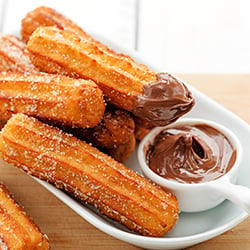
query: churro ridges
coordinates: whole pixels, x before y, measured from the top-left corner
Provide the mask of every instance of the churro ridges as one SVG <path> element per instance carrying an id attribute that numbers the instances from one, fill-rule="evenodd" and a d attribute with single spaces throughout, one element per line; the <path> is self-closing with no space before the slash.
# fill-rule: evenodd
<path id="1" fill-rule="evenodd" d="M 112 106 L 107 106 L 102 119 L 98 125 L 93 128 L 85 129 L 85 136 L 83 133 L 83 138 L 97 147 L 112 148 L 119 145 L 126 143 L 134 133 L 135 126 L 134 121 L 132 117 L 129 113 L 124 110 L 119 109 Z"/>
<path id="2" fill-rule="evenodd" d="M 31 219 L 24 211 L 22 207 L 17 203 L 16 203 L 7 189 L 4 185 L 0 184 L 0 221 L 1 225 L 0 230 L 0 240 L 3 247 L 2 249 L 14 249 L 49 249 L 48 239 L 47 239 L 46 235 L 42 234 L 39 229 L 34 223 Z"/>
<path id="3" fill-rule="evenodd" d="M 34 175 L 52 182 L 58 186 L 72 192 L 77 197 L 96 206 L 105 214 L 114 219 L 116 219 L 133 230 L 135 230 L 145 235 L 159 236 L 164 234 L 172 228 L 177 219 L 178 213 L 177 202 L 173 195 L 166 193 L 149 183 L 146 179 L 130 170 L 94 148 L 83 142 L 78 140 L 74 137 L 39 122 L 33 118 L 19 114 L 12 117 L 4 128 L 1 133 L 0 146 L 1 157 L 28 172 Z"/>
<path id="4" fill-rule="evenodd" d="M 114 54 L 106 53 L 95 44 L 88 40 L 82 40 L 77 36 L 70 32 L 63 31 L 52 27 L 40 27 L 33 33 L 28 43 L 28 47 L 32 54 L 32 60 L 41 70 L 45 70 L 50 73 L 62 73 L 74 77 L 78 76 L 84 78 L 91 79 L 97 82 L 104 92 L 105 96 L 110 99 L 111 102 L 117 106 L 131 111 L 133 107 L 133 99 L 135 94 L 142 93 L 143 84 L 156 80 L 155 73 L 148 70 L 141 70 L 139 65 L 136 64 L 133 60 L 126 56 L 120 57 L 113 52 Z M 60 72 L 57 68 L 49 67 L 45 64 L 46 60 L 60 65 L 64 72 Z M 45 61 L 40 61 L 40 57 L 44 58 L 46 56 Z M 69 65 L 65 60 L 65 56 L 70 63 Z M 115 55 L 115 60 L 112 56 Z"/>
<path id="5" fill-rule="evenodd" d="M 26 44 L 18 38 L 12 35 L 2 34 L 0 34 L 0 72 L 23 72 L 36 73 L 39 71 L 38 70 L 32 63 L 29 56 L 29 53 L 26 47 Z"/>
<path id="6" fill-rule="evenodd" d="M 78 138 L 86 141 L 96 147 L 112 156 L 116 160 L 120 162 L 124 162 L 132 153 L 135 147 L 134 134 L 135 125 L 133 119 L 129 113 L 123 110 L 118 109 L 114 107 L 106 107 L 104 114 L 99 124 L 92 128 L 79 128 L 57 124 L 61 128 L 65 131 L 71 133 Z M 1 130 L 13 114 L 15 113 L 4 109 L 0 111 L 0 130 Z M 51 123 L 51 120 L 46 122 Z"/>
<path id="7" fill-rule="evenodd" d="M 146 66 L 141 64 L 135 63 L 133 59 L 127 55 L 116 53 L 110 48 L 99 42 L 89 35 L 80 27 L 68 18 L 59 13 L 55 10 L 45 6 L 41 6 L 28 13 L 22 20 L 21 35 L 24 41 L 27 42 L 34 31 L 39 27 L 43 27 L 52 26 L 57 28 L 63 30 L 71 32 L 79 37 L 80 39 L 87 40 L 98 48 L 103 55 L 108 55 L 109 57 L 108 59 L 110 64 L 116 64 L 119 60 L 119 66 L 128 72 L 136 76 L 140 77 L 141 81 L 145 79 L 145 71 L 147 74 L 151 74 L 151 80 L 156 80 L 153 72 L 149 70 Z"/>
<path id="8" fill-rule="evenodd" d="M 72 77 L 88 79 L 95 81 L 102 90 L 108 102 L 118 107 L 129 111 L 149 122 L 155 126 L 161 126 L 169 124 L 191 110 L 194 104 L 194 100 L 191 93 L 183 82 L 167 73 L 154 73 L 145 66 L 138 64 L 131 58 L 105 49 L 97 43 L 87 39 L 82 39 L 78 36 L 72 33 L 52 27 L 38 27 L 33 33 L 30 38 L 27 46 L 30 52 L 32 62 L 42 71 L 50 73 L 64 74 Z"/>
<path id="9" fill-rule="evenodd" d="M 134 134 L 135 129 L 135 125 L 134 120 L 129 112 L 122 110 L 110 105 L 107 105 L 103 116 L 99 124 L 92 128 L 86 129 L 67 127 L 60 127 L 65 131 L 71 133 L 78 138 L 86 141 L 95 147 L 99 148 L 100 150 L 109 154 L 116 160 L 120 162 L 124 162 L 132 153 L 135 147 Z"/>
<path id="10" fill-rule="evenodd" d="M 13 222 L 9 216 L 5 214 L 3 209 L 0 208 L 0 214 L 1 228 L 0 237 L 2 242 L 1 243 L 1 247 L 4 249 L 8 249 L 9 246 L 12 249 L 21 249 L 26 243 L 24 237 L 25 237 L 18 226 Z"/>
<path id="11" fill-rule="evenodd" d="M 30 39 L 29 38 L 36 28 L 42 26 L 51 26 L 56 27 L 60 29 L 71 31 L 80 36 L 87 39 L 90 38 L 81 28 L 70 20 L 59 13 L 55 10 L 51 8 L 43 6 L 41 6 L 28 13 L 27 14 L 22 20 L 21 35 L 22 39 L 26 42 Z"/>
<path id="12" fill-rule="evenodd" d="M 94 82 L 90 81 L 71 79 L 70 78 L 56 75 L 40 74 L 10 74 L 0 73 L 0 110 L 10 111 L 14 113 L 20 112 L 46 120 L 56 124 L 62 124 L 85 128 L 88 127 L 92 127 L 98 124 L 103 114 L 105 107 L 102 92 Z"/>
<path id="13" fill-rule="evenodd" d="M 52 9 L 45 7 L 40 7 L 29 13 L 23 20 L 21 33 L 23 38 L 28 44 L 28 52 L 24 43 L 16 38 L 8 37 L 7 41 L 30 60 L 24 66 L 18 67 L 11 65 L 10 57 L 2 56 L 5 67 L 4 71 L 27 72 L 22 75 L 0 74 L 0 128 L 4 126 L 0 135 L 0 157 L 29 173 L 42 179 L 50 182 L 72 194 L 77 198 L 94 206 L 107 216 L 120 222 L 132 230 L 148 236 L 161 236 L 168 232 L 176 223 L 178 216 L 178 206 L 176 198 L 171 194 L 166 192 L 151 184 L 143 177 L 132 171 L 83 141 L 78 140 L 74 137 L 25 115 L 16 113 L 21 112 L 53 125 L 80 133 L 80 139 L 86 139 L 95 146 L 119 160 L 124 161 L 131 153 L 135 146 L 136 138 L 141 139 L 147 132 L 146 128 L 165 125 L 174 121 L 191 109 L 194 103 L 191 93 L 181 81 L 167 73 L 156 73 L 144 65 L 137 63 L 130 57 L 116 52 L 95 40 L 73 22 Z M 111 117 L 103 115 L 105 109 L 102 91 L 105 95 L 106 101 L 122 109 L 123 114 L 111 112 Z M 16 235 L 20 235 L 19 245 L 29 242 L 19 229 L 15 229 Z M 53 75 L 37 73 L 38 70 L 59 75 Z M 19 59 L 13 59 L 14 64 L 20 64 Z M 0 238 L 0 246 L 6 243 Z M 44 245 L 48 243 L 43 237 Z M 0 50 L 0 65 L 1 63 L 1 48 Z M 71 79 L 65 76 L 69 76 L 76 79 Z M 134 120 L 136 120 L 136 132 Z"/>

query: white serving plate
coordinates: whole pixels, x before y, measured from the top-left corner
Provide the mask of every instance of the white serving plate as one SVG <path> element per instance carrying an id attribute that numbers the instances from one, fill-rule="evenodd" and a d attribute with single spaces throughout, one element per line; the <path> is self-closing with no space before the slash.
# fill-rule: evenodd
<path id="1" fill-rule="evenodd" d="M 247 217 L 247 213 L 242 210 L 227 200 L 213 209 L 204 212 L 194 213 L 181 213 L 177 224 L 170 232 L 163 237 L 159 238 L 145 237 L 131 232 L 127 230 L 118 223 L 112 221 L 102 216 L 92 209 L 78 202 L 63 192 L 59 190 L 52 185 L 40 180 L 34 178 L 43 186 L 76 212 L 83 218 L 102 231 L 118 239 L 143 248 L 152 249 L 178 249 L 187 247 L 204 241 L 212 238 L 232 228 L 240 223 Z M 184 117 L 203 118 L 213 120 L 229 128 L 234 132 L 241 142 L 243 146 L 243 159 L 241 169 L 239 173 L 238 184 L 250 187 L 250 156 L 249 152 L 250 148 L 250 126 L 245 122 L 235 115 L 187 84 L 196 99 L 196 104 L 192 111 Z M 116 50 L 130 55 L 138 62 L 144 63 L 156 71 L 154 67 L 140 57 L 136 52 L 127 50 L 108 41 L 102 38 L 96 38 L 111 46 Z M 137 159 L 136 149 L 132 156 L 126 161 L 125 165 L 134 170 L 141 173 Z"/>

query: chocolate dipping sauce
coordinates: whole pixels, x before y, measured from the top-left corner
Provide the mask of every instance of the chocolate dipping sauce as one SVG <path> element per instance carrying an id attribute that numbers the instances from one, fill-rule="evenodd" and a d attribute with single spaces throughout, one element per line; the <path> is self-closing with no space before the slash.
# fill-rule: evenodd
<path id="1" fill-rule="evenodd" d="M 143 94 L 137 96 L 134 105 L 133 113 L 137 116 L 144 119 L 149 122 L 155 126 L 164 126 L 169 124 L 173 122 L 183 115 L 191 110 L 194 105 L 194 99 L 191 93 L 184 83 L 175 78 L 171 75 L 167 73 L 157 73 L 157 81 L 148 84 L 144 87 Z"/>
<path id="2" fill-rule="evenodd" d="M 232 167 L 236 159 L 236 150 L 229 141 L 226 136 L 216 129 L 206 124 L 200 124 L 196 125 L 182 125 L 162 131 L 154 140 L 153 144 L 149 148 L 146 156 L 149 167 L 158 175 L 167 179 L 183 183 L 198 183 L 210 181 L 218 178 L 228 172 Z"/>

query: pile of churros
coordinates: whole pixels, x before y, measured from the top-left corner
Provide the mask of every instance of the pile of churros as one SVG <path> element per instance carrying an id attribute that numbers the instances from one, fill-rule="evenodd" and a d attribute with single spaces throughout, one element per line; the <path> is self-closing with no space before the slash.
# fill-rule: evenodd
<path id="1" fill-rule="evenodd" d="M 147 236 L 159 237 L 167 233 L 175 224 L 178 218 L 178 202 L 172 194 L 160 189 L 141 176 L 122 164 L 134 151 L 136 140 L 141 140 L 152 127 L 170 124 L 192 109 L 194 102 L 191 92 L 184 84 L 169 73 L 158 73 L 151 70 L 146 66 L 135 62 L 130 56 L 118 53 L 91 37 L 72 21 L 50 8 L 40 7 L 26 14 L 22 22 L 20 39 L 12 35 L 0 34 L 0 127 L 2 128 L 0 136 L 0 157 L 19 168 L 32 175 L 47 181 L 72 194 L 78 199 L 94 206 L 105 215 L 120 222 L 131 230 Z M 0 240 L 4 238 L 0 228 Z"/>

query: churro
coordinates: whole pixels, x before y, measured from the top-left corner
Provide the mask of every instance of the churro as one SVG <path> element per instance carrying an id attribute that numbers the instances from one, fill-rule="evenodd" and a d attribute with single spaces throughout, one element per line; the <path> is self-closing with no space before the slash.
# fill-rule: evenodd
<path id="1" fill-rule="evenodd" d="M 0 72 L 12 72 L 16 73 L 21 72 L 28 72 L 32 73 L 39 72 L 38 70 L 32 63 L 29 56 L 29 53 L 26 47 L 26 44 L 18 38 L 12 35 L 2 34 L 0 34 Z"/>
<path id="2" fill-rule="evenodd" d="M 153 185 L 143 177 L 94 148 L 88 144 L 58 129 L 45 124 L 32 117 L 21 114 L 16 114 L 11 117 L 1 132 L 0 137 L 0 156 L 5 160 L 30 174 L 55 184 L 57 187 L 62 188 L 68 192 L 72 193 L 76 198 L 93 205 L 105 215 L 113 219 L 118 221 L 132 230 L 148 236 L 161 236 L 167 233 L 176 223 L 178 216 L 178 206 L 176 198 L 172 195 Z"/>
<path id="3" fill-rule="evenodd" d="M 44 74 L 33 74 L 0 73 L 0 110 L 9 111 L 15 113 L 21 112 L 33 116 L 40 118 L 38 119 L 46 120 L 53 124 L 68 125 L 75 127 L 81 127 L 85 128 L 89 127 L 93 127 L 97 125 L 101 119 L 105 108 L 102 92 L 94 82 L 90 80 L 72 79 L 64 76 Z"/>
<path id="4" fill-rule="evenodd" d="M 49 249 L 49 245 L 48 240 L 46 235 L 42 233 L 36 225 L 26 213 L 25 213 L 23 208 L 14 200 L 12 196 L 4 185 L 0 184 L 0 238 L 0 248 L 3 249 L 19 250 L 20 249 Z"/>
<path id="5" fill-rule="evenodd" d="M 103 151 L 104 152 L 111 156 L 116 160 L 119 162 L 124 162 L 130 157 L 133 152 L 135 148 L 136 143 L 136 139 L 134 134 L 132 134 L 125 143 L 116 145 L 115 144 L 113 148 L 104 148 Z"/>
<path id="6" fill-rule="evenodd" d="M 119 109 L 109 105 L 106 108 L 103 116 L 99 124 L 93 128 L 87 129 L 72 129 L 69 131 L 81 139 L 86 140 L 92 144 L 97 147 L 112 148 L 121 144 L 125 144 L 130 138 L 134 133 L 135 126 L 134 121 L 132 117 L 129 113 L 124 110 Z"/>
<path id="7" fill-rule="evenodd" d="M 56 27 L 59 29 L 70 31 L 86 39 L 93 39 L 76 24 L 72 21 L 61 14 L 55 10 L 51 8 L 43 6 L 41 6 L 27 13 L 25 17 L 22 19 L 21 34 L 22 39 L 27 43 L 30 37 L 35 30 L 37 28 L 43 26 L 51 26 Z"/>
<path id="8" fill-rule="evenodd" d="M 69 31 L 62 30 L 54 27 L 38 27 L 32 34 L 27 44 L 33 64 L 38 67 L 41 71 L 52 73 L 61 74 L 76 78 L 90 79 L 96 82 L 103 92 L 108 102 L 122 109 L 128 110 L 137 116 L 142 118 L 148 121 L 155 126 L 162 126 L 171 123 L 189 111 L 194 106 L 194 100 L 191 93 L 184 83 L 168 73 L 157 73 L 151 70 L 144 65 L 136 63 L 131 57 L 119 54 L 109 49 L 105 49 L 96 42 L 90 39 L 84 39 L 77 35 Z"/>

